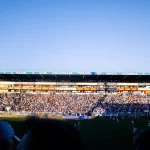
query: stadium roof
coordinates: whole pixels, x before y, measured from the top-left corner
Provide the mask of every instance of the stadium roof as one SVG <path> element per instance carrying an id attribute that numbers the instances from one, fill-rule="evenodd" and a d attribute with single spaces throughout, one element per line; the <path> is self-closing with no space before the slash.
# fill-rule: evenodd
<path id="1" fill-rule="evenodd" d="M 145 73 L 127 72 L 0 72 L 0 80 L 11 81 L 43 81 L 60 81 L 81 82 L 91 81 L 102 82 L 112 82 L 116 81 L 121 82 L 145 82 L 150 81 L 150 73 Z"/>
<path id="2" fill-rule="evenodd" d="M 146 73 L 138 72 L 140 73 L 134 72 L 8 72 L 2 71 L 4 72 L 0 72 L 1 76 L 3 74 L 15 74 L 13 75 L 17 74 L 21 74 L 34 75 L 32 74 L 39 75 L 37 74 L 46 75 L 150 75 L 150 73 Z"/>

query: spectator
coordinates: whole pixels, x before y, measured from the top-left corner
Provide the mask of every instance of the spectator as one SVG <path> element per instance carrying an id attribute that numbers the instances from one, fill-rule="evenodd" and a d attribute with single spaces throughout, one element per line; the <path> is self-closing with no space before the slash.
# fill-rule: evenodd
<path id="1" fill-rule="evenodd" d="M 72 115 L 83 114 L 88 113 L 93 115 L 97 115 L 105 113 L 109 114 L 120 113 L 129 113 L 127 114 L 133 113 L 137 114 L 135 113 L 143 112 L 141 113 L 149 112 L 150 108 L 150 104 L 148 103 L 150 99 L 150 97 L 147 96 L 140 92 L 136 91 L 131 93 L 126 91 L 125 91 L 121 93 L 106 93 L 104 97 L 103 94 L 82 94 L 82 95 L 67 93 L 69 94 L 55 93 L 44 94 L 28 93 L 21 93 L 1 94 L 0 96 L 1 98 L 0 111 L 17 112 L 22 112 L 37 113 L 41 112 L 46 113 L 50 113 L 56 115 Z"/>
<path id="2" fill-rule="evenodd" d="M 26 133 L 18 147 L 17 150 L 39 150 L 62 149 L 69 150 L 73 148 L 73 149 L 84 150 L 86 149 L 86 146 L 79 131 L 72 125 L 65 121 L 55 120 L 45 119 L 41 119 L 33 117 L 28 119 L 27 120 L 25 123 L 25 127 L 26 127 L 28 132 Z"/>
<path id="3" fill-rule="evenodd" d="M 0 121 L 0 150 L 13 150 L 15 141 L 18 141 L 19 143 L 20 139 L 16 136 L 15 137 L 14 131 L 10 124 L 4 121 Z"/>
<path id="4" fill-rule="evenodd" d="M 136 150 L 149 150 L 150 148 L 150 130 L 145 130 L 141 131 L 136 137 L 135 136 L 134 143 L 136 147 Z"/>

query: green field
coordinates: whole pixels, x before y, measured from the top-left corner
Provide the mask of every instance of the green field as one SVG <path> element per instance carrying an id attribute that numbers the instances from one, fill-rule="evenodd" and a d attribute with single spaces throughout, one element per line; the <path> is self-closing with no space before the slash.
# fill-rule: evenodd
<path id="1" fill-rule="evenodd" d="M 106 118 L 94 118 L 96 119 L 86 120 L 81 120 L 81 125 L 80 123 L 81 130 L 83 134 L 85 140 L 89 149 L 90 150 L 104 149 L 107 150 L 113 149 L 116 150 L 125 150 L 134 149 L 134 145 L 132 144 L 132 140 L 133 140 L 132 136 L 131 119 L 120 119 L 120 122 L 113 121 Z M 9 122 L 13 127 L 17 136 L 21 138 L 23 136 L 24 132 L 22 129 L 22 124 L 24 119 L 14 118 L 1 118 L 1 120 L 4 120 Z M 136 120 L 136 125 L 139 131 L 146 128 L 147 128 L 148 118 L 141 118 Z M 77 120 L 69 120 L 70 122 L 74 124 L 77 123 Z"/>

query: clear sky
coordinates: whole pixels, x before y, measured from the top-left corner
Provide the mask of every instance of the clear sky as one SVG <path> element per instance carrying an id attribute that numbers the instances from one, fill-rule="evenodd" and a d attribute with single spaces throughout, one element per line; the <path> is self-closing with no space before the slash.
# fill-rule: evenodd
<path id="1" fill-rule="evenodd" d="M 0 0 L 0 71 L 76 71 L 94 71 L 99 72 L 103 71 L 110 72 L 108 71 L 119 72 L 123 71 L 134 72 L 150 72 L 150 0 Z"/>

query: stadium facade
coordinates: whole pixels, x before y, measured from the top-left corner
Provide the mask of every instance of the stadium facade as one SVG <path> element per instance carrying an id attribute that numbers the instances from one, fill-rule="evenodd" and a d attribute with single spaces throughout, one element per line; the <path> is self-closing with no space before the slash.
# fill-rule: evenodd
<path id="1" fill-rule="evenodd" d="M 83 93 L 89 93 L 110 92 L 133 91 L 141 91 L 145 93 L 143 94 L 150 94 L 150 73 L 146 73 L 126 72 L 0 72 L 0 92 L 37 92 L 35 91 L 42 92 L 47 92 L 51 91 L 62 92 Z"/>

